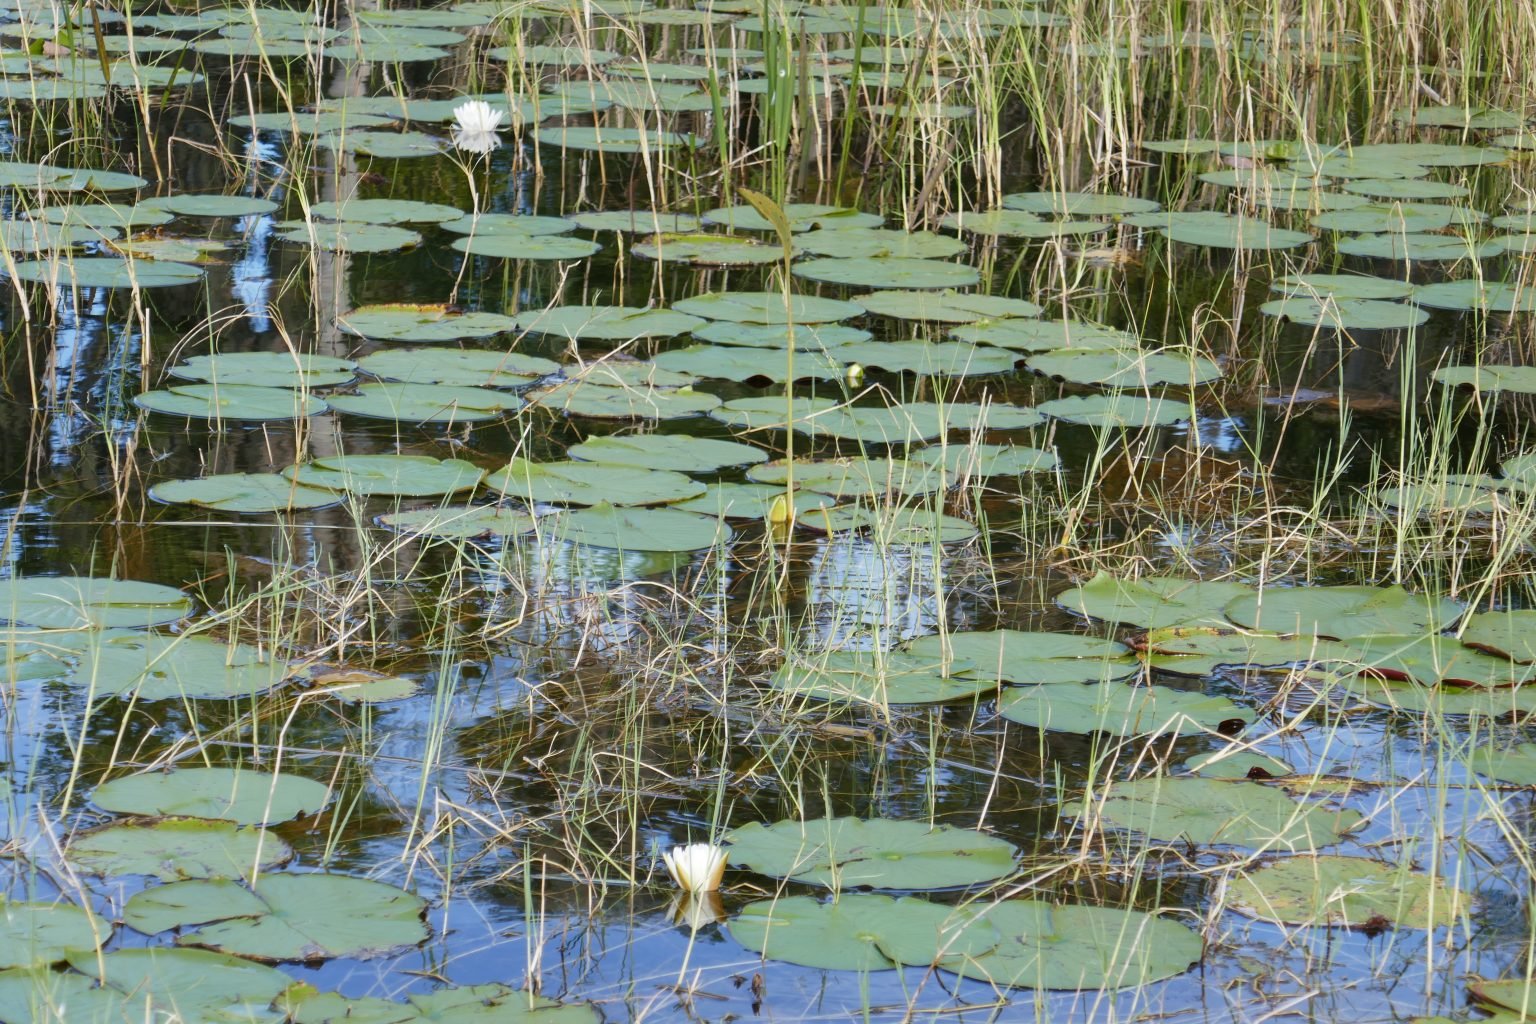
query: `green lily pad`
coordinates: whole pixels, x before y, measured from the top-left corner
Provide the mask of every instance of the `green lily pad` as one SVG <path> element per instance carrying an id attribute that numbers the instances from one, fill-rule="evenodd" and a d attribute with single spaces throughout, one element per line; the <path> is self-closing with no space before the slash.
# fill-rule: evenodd
<path id="1" fill-rule="evenodd" d="M 308 874 L 271 874 L 258 877 L 253 889 L 225 879 L 193 880 L 152 888 L 134 895 L 124 907 L 124 922 L 150 935 L 175 928 L 182 929 L 177 944 L 199 946 L 262 961 L 315 961 L 341 957 L 367 957 L 422 944 L 431 934 L 423 918 L 426 902 L 409 892 L 380 882 L 337 874 Z"/>
<path id="2" fill-rule="evenodd" d="M 114 813 L 147 816 L 169 816 L 230 821 L 238 825 L 273 824 L 316 813 L 326 806 L 331 796 L 329 787 L 318 781 L 290 774 L 276 774 L 250 769 L 192 767 L 166 772 L 149 772 L 117 778 L 98 787 L 90 799 L 100 809 Z"/>
<path id="3" fill-rule="evenodd" d="M 37 632 L 13 631 L 4 636 L 12 657 L 39 654 L 38 677 L 81 689 L 95 699 L 121 697 L 144 701 L 250 696 L 270 690 L 291 673 L 286 662 L 269 658 L 260 650 L 239 644 L 232 647 L 200 635 L 167 636 L 133 630 L 115 629 Z"/>
<path id="4" fill-rule="evenodd" d="M 1459 636 L 1462 642 L 1475 648 L 1499 654 L 1522 663 L 1536 662 L 1536 610 L 1525 609 L 1476 613 L 1468 617 Z"/>
<path id="5" fill-rule="evenodd" d="M 1343 668 L 1311 686 L 1322 695 L 1336 699 L 1347 698 L 1343 705 L 1350 708 L 1360 701 L 1396 712 L 1436 716 L 1448 715 L 1525 720 L 1536 714 L 1536 687 L 1427 686 L 1413 679 L 1389 678 L 1373 672 L 1363 672 Z"/>
<path id="6" fill-rule="evenodd" d="M 0 620 L 47 628 L 74 629 L 85 627 L 146 627 L 176 622 L 190 614 L 193 607 L 192 599 L 176 588 L 146 582 L 72 576 L 16 577 L 0 582 Z"/>
<path id="7" fill-rule="evenodd" d="M 138 288 L 171 287 L 197 283 L 203 279 L 204 272 L 201 268 L 175 262 L 104 257 L 72 257 L 63 259 L 20 261 L 15 264 L 13 275 L 18 280 L 36 282 L 64 288 Z"/>
<path id="8" fill-rule="evenodd" d="M 559 1024 L 600 1024 L 601 1018 L 595 1007 L 584 1003 L 562 1003 L 527 991 L 514 989 L 497 983 L 460 987 L 445 987 L 431 992 L 407 996 L 403 1003 L 375 997 L 349 997 L 333 992 L 319 992 L 305 985 L 296 985 L 282 995 L 276 1004 L 294 1024 L 336 1024 L 343 1021 L 359 1024 Z"/>
<path id="9" fill-rule="evenodd" d="M 1529 1019 L 1529 1011 L 1536 1003 L 1536 989 L 1526 977 L 1494 980 L 1470 980 L 1468 986 L 1473 996 L 1484 1005 L 1477 1009 L 1494 1012 L 1494 1016 L 1482 1019 L 1494 1024 L 1514 1024 Z"/>
<path id="10" fill-rule="evenodd" d="M 233 218 L 262 215 L 274 212 L 279 208 L 277 203 L 264 198 L 246 196 L 211 194 L 182 194 L 147 199 L 143 204 L 180 216 L 188 217 Z"/>
<path id="11" fill-rule="evenodd" d="M 680 419 L 709 413 L 722 403 L 717 396 L 687 388 L 671 388 L 614 386 L 568 381 L 529 392 L 528 401 L 541 407 L 571 415 L 605 419 L 640 419 L 659 420 Z M 656 372 L 669 372 L 653 366 Z"/>
<path id="12" fill-rule="evenodd" d="M 861 315 L 865 309 L 856 303 L 803 295 L 792 295 L 787 298 L 780 292 L 719 292 L 700 295 L 674 303 L 672 310 L 697 317 L 743 323 L 774 325 L 790 323 L 795 325 L 829 323 Z"/>
<path id="13" fill-rule="evenodd" d="M 998 932 L 1004 938 L 993 950 L 975 955 L 963 949 L 948 951 L 938 959 L 937 966 L 967 978 L 979 978 L 994 985 L 1079 992 L 1096 989 L 1130 989 L 1183 973 L 1203 956 L 1203 942 L 1198 932 L 1173 920 L 1139 911 L 1081 905 L 1057 905 L 1035 900 L 1008 900 L 972 910 L 975 922 Z"/>
<path id="14" fill-rule="evenodd" d="M 1002 206 L 1008 209 L 1064 217 L 1115 217 L 1155 212 L 1161 209 L 1160 204 L 1152 200 L 1129 196 L 1103 193 L 1059 192 L 1045 191 L 1008 194 L 1003 197 Z"/>
<path id="15" fill-rule="evenodd" d="M 466 539 L 514 536 L 532 532 L 538 525 L 535 517 L 524 511 L 492 506 L 444 506 L 403 511 L 381 515 L 377 520 L 382 526 L 415 536 L 424 536 L 449 539 Z"/>
<path id="16" fill-rule="evenodd" d="M 33 1006 L 70 1007 L 69 1020 L 103 1024 L 159 1018 L 193 1020 L 230 1024 L 282 1024 L 283 1016 L 265 1009 L 293 980 L 272 967 L 205 950 L 160 948 L 126 948 L 100 955 L 84 951 L 72 954 L 69 961 L 78 972 L 28 978 L 20 971 L 5 979 L 20 983 L 0 989 L 0 1020 L 15 1021 L 55 1020 L 32 1016 Z M 95 984 L 97 976 L 105 983 L 100 988 Z"/>
<path id="17" fill-rule="evenodd" d="M 678 435 L 647 434 L 643 435 L 610 435 L 591 438 L 568 449 L 568 455 L 574 459 L 608 464 L 685 472 L 711 472 L 729 467 L 749 465 L 767 460 L 769 454 L 753 446 L 725 440 Z"/>
<path id="18" fill-rule="evenodd" d="M 944 473 L 921 462 L 886 458 L 847 458 L 795 462 L 792 474 L 794 484 L 799 488 L 840 498 L 914 496 L 931 493 L 944 489 Z M 786 462 L 779 460 L 751 467 L 747 472 L 748 479 L 761 483 L 786 484 L 791 474 Z"/>
<path id="19" fill-rule="evenodd" d="M 983 678 L 961 678 L 957 673 L 971 662 L 938 656 L 922 656 L 901 652 L 856 652 L 825 653 L 808 660 L 791 660 L 774 673 L 769 682 L 774 690 L 793 697 L 805 697 L 837 703 L 866 703 L 881 707 L 902 704 L 925 704 L 981 699 L 996 690 L 996 683 Z"/>
<path id="20" fill-rule="evenodd" d="M 1381 490 L 1377 496 L 1384 505 L 1403 509 L 1411 513 L 1446 512 L 1492 514 L 1501 507 L 1500 480 L 1484 474 L 1448 474 L 1435 480 L 1418 483 L 1411 482 Z"/>
<path id="21" fill-rule="evenodd" d="M 488 350 L 431 348 L 427 349 L 393 349 L 376 352 L 360 360 L 357 367 L 376 377 L 405 383 L 479 387 L 517 387 L 558 372 L 561 367 L 553 361 L 520 353 Z"/>
<path id="22" fill-rule="evenodd" d="M 1248 592 L 1234 598 L 1225 608 L 1226 615 L 1242 627 L 1280 633 L 1316 635 L 1342 639 L 1378 634 L 1402 634 L 1432 632 L 1451 627 L 1466 609 L 1463 603 L 1447 598 L 1433 598 L 1408 592 L 1399 586 L 1333 586 L 1276 588 Z"/>
<path id="23" fill-rule="evenodd" d="M 1001 936 L 989 926 L 976 926 L 953 908 L 910 897 L 898 899 L 879 894 L 857 893 L 841 895 L 836 901 L 824 903 L 809 895 L 792 896 L 749 903 L 726 925 L 733 940 L 766 958 L 827 970 L 870 971 L 892 969 L 899 964 L 893 952 L 911 953 L 917 947 L 950 948 L 955 946 L 974 955 L 996 946 Z"/>
<path id="24" fill-rule="evenodd" d="M 550 536 L 575 544 L 626 551 L 663 552 L 687 552 L 703 550 L 727 543 L 733 532 L 717 517 L 671 508 L 643 508 L 621 507 L 603 501 L 591 507 L 562 515 L 553 528 Z"/>
<path id="25" fill-rule="evenodd" d="M 318 414 L 327 408 L 326 403 L 315 397 L 284 388 L 237 384 L 221 383 L 217 384 L 181 385 L 162 390 L 150 391 L 132 397 L 135 404 L 149 411 L 191 418 L 263 421 L 276 420 L 293 420 Z"/>
<path id="26" fill-rule="evenodd" d="M 1373 198 L 1393 200 L 1459 199 L 1470 195 L 1470 190 L 1464 186 L 1447 182 L 1405 178 L 1358 178 L 1343 182 L 1341 187 L 1347 192 Z"/>
<path id="27" fill-rule="evenodd" d="M 693 384 L 697 379 L 693 374 L 661 368 L 652 361 L 617 358 L 605 358 L 586 364 L 568 364 L 560 368 L 568 384 L 624 388 L 682 388 Z"/>
<path id="28" fill-rule="evenodd" d="M 1363 820 L 1357 811 L 1332 809 L 1323 804 L 1300 804 L 1281 791 L 1256 782 L 1222 780 L 1193 777 L 1159 778 L 1153 777 L 1110 783 L 1106 794 L 1086 805 L 1080 800 L 1062 806 L 1063 814 L 1143 834 L 1156 841 L 1227 845 L 1255 849 L 1309 850 L 1335 843 Z"/>
<path id="29" fill-rule="evenodd" d="M 583 259 L 600 251 L 601 247 L 598 243 L 584 239 L 550 234 L 531 235 L 507 234 L 481 234 L 453 240 L 451 249 L 471 255 L 518 260 L 572 260 Z"/>
<path id="30" fill-rule="evenodd" d="M 1520 743 L 1510 746 L 1489 747 L 1481 745 L 1468 754 L 1468 765 L 1473 771 L 1505 784 L 1521 786 L 1536 786 L 1536 743 Z"/>
<path id="31" fill-rule="evenodd" d="M 177 365 L 168 368 L 168 373 L 181 378 L 208 382 L 224 387 L 236 385 L 270 388 L 293 388 L 326 387 L 347 383 L 355 377 L 356 364 L 345 359 L 289 352 L 236 352 L 192 357 Z"/>
<path id="32" fill-rule="evenodd" d="M 516 317 L 517 329 L 531 333 L 555 335 L 573 340 L 605 340 L 616 341 L 655 337 L 668 337 L 689 332 L 704 324 L 704 320 L 681 309 L 680 305 L 671 310 L 620 306 L 574 305 L 524 312 Z"/>
<path id="33" fill-rule="evenodd" d="M 330 407 L 341 413 L 411 423 L 465 423 L 501 419 L 523 407 L 526 403 L 521 397 L 504 391 L 480 387 L 389 382 L 361 384 L 354 394 L 334 394 L 329 396 Z"/>
<path id="34" fill-rule="evenodd" d="M 734 399 L 709 412 L 710 418 L 736 428 L 748 431 L 784 430 L 793 422 L 794 428 L 813 432 L 815 422 L 837 407 L 839 403 L 827 398 L 798 397 L 790 399 L 775 396 Z"/>
<path id="35" fill-rule="evenodd" d="M 1092 323 L 1072 321 L 1054 321 L 1011 318 L 992 321 L 979 321 L 952 329 L 949 336 L 958 340 L 1028 352 L 1041 352 L 1066 349 L 1101 350 L 1127 349 L 1135 351 L 1141 348 L 1141 340 L 1134 334 Z"/>
<path id="36" fill-rule="evenodd" d="M 786 203 L 781 207 L 792 232 L 805 232 L 816 228 L 827 229 L 850 228 L 879 228 L 885 219 L 877 214 L 868 214 L 851 209 L 811 203 Z M 707 210 L 702 216 L 704 223 L 721 226 L 731 230 L 775 231 L 775 227 L 754 206 L 744 204 Z"/>
<path id="37" fill-rule="evenodd" d="M 797 351 L 792 365 L 782 354 L 755 348 L 715 345 L 696 345 L 660 353 L 653 361 L 657 366 L 698 377 L 743 382 L 764 380 L 775 383 L 783 383 L 787 380 L 839 380 L 845 375 L 841 349 L 826 351 L 815 349 Z"/>
<path id="38" fill-rule="evenodd" d="M 421 223 L 437 224 L 465 217 L 464 212 L 454 207 L 442 204 L 395 198 L 383 199 L 366 199 L 352 198 L 339 202 L 317 202 L 309 207 L 309 216 L 323 220 L 382 225 Z"/>
<path id="39" fill-rule="evenodd" d="M 856 301 L 870 313 L 902 319 L 961 324 L 1014 317 L 1038 317 L 1043 311 L 1042 307 L 1028 301 L 997 296 L 951 292 L 907 291 L 893 289 L 857 296 Z"/>
<path id="40" fill-rule="evenodd" d="M 79 204 L 43 207 L 33 214 L 46 222 L 68 227 L 80 227 L 122 230 L 163 225 L 173 219 L 172 215 L 161 208 L 146 204 L 80 203 Z"/>
<path id="41" fill-rule="evenodd" d="M 583 230 L 595 232 L 611 231 L 651 235 L 665 233 L 684 233 L 697 231 L 703 225 L 700 217 L 685 213 L 667 213 L 648 210 L 612 210 L 608 211 L 590 211 L 570 214 L 567 218 L 574 226 Z"/>
<path id="42" fill-rule="evenodd" d="M 701 266 L 747 266 L 780 263 L 784 257 L 782 248 L 755 239 L 719 234 L 695 233 L 691 234 L 657 234 L 630 247 L 633 253 L 649 259 Z"/>
<path id="43" fill-rule="evenodd" d="M 628 154 L 655 153 L 667 149 L 698 146 L 701 140 L 694 135 L 668 131 L 582 126 L 560 126 L 537 130 L 534 137 L 541 143 L 567 149 Z"/>
<path id="44" fill-rule="evenodd" d="M 1026 446 L 977 443 L 966 445 L 934 445 L 910 453 L 910 457 L 926 464 L 943 467 L 956 484 L 975 477 L 1018 476 L 1029 473 L 1052 471 L 1060 462 L 1054 453 Z"/>
<path id="45" fill-rule="evenodd" d="M 1009 875 L 1017 865 L 1018 849 L 999 837 L 946 825 L 931 826 L 925 822 L 845 817 L 802 821 L 788 820 L 766 825 L 754 822 L 733 830 L 726 838 L 730 863 L 770 876 L 839 889 L 863 886 L 890 889 L 936 889 L 977 884 Z"/>
<path id="46" fill-rule="evenodd" d="M 74 867 L 89 874 L 111 877 L 146 874 L 167 882 L 177 880 L 239 877 L 283 864 L 293 857 L 293 851 L 279 836 L 258 828 L 241 828 L 230 822 L 189 819 L 167 819 L 158 821 L 117 823 L 77 835 L 69 842 L 64 855 Z"/>
<path id="47" fill-rule="evenodd" d="M 973 632 L 957 632 L 920 638 L 906 645 L 907 652 L 930 659 L 957 658 L 974 664 L 972 668 L 956 669 L 956 674 L 1021 685 L 1085 683 L 1123 679 L 1139 672 L 1140 666 L 1128 647 L 1118 642 L 1073 634 L 1000 630 Z"/>
<path id="48" fill-rule="evenodd" d="M 515 331 L 518 327 L 514 318 L 495 313 L 454 311 L 443 305 L 426 305 L 388 303 L 360 307 L 337 318 L 337 327 L 345 333 L 372 339 L 421 343 L 440 342 L 471 338 L 478 339 Z"/>
<path id="49" fill-rule="evenodd" d="M 1271 288 L 1287 295 L 1315 299 L 1329 298 L 1336 301 L 1351 300 L 1392 300 L 1406 298 L 1413 294 L 1415 286 L 1408 282 L 1357 274 L 1304 274 L 1281 277 L 1272 282 Z"/>
<path id="50" fill-rule="evenodd" d="M 1412 635 L 1383 634 L 1357 637 L 1348 644 L 1355 652 L 1351 667 L 1361 672 L 1393 679 L 1411 679 L 1427 686 L 1503 688 L 1519 687 L 1536 679 L 1536 665 L 1519 663 L 1463 645 L 1455 639 L 1434 634 L 1423 635 L 1416 633 Z"/>
<path id="51" fill-rule="evenodd" d="M 111 924 L 70 903 L 23 902 L 0 898 L 0 969 L 42 967 L 61 961 L 69 951 L 94 951 L 111 936 Z M 0 996 L 0 1019 L 5 1019 L 3 1011 L 3 996 Z"/>
<path id="52" fill-rule="evenodd" d="M 1230 879 L 1226 890 L 1227 907 L 1245 915 L 1282 924 L 1356 927 L 1386 923 L 1399 927 L 1430 929 L 1455 924 L 1469 909 L 1473 897 L 1435 876 L 1358 857 L 1334 856 L 1301 856 L 1281 859 Z"/>
<path id="53" fill-rule="evenodd" d="M 1240 583 L 1196 580 L 1178 577 L 1152 577 L 1127 581 L 1100 571 L 1089 583 L 1056 594 L 1055 601 L 1061 608 L 1089 617 L 1151 629 L 1180 625 L 1226 624 L 1224 609 L 1236 600 L 1253 593 L 1252 588 Z"/>
<path id="54" fill-rule="evenodd" d="M 319 508 L 339 503 L 341 497 L 335 492 L 296 484 L 286 477 L 272 473 L 252 474 L 237 473 L 217 475 L 200 479 L 164 481 L 150 488 L 149 495 L 153 500 L 173 504 L 191 504 L 220 511 L 240 513 L 252 513 Z"/>
<path id="55" fill-rule="evenodd" d="M 1507 151 L 1493 147 L 1451 143 L 1412 142 L 1363 145 L 1354 147 L 1352 153 L 1357 157 L 1405 160 L 1427 167 L 1473 167 L 1507 161 L 1510 155 Z"/>
<path id="56" fill-rule="evenodd" d="M 1317 228 L 1334 231 L 1364 233 L 1392 232 L 1401 233 L 1427 233 L 1437 231 L 1450 225 L 1455 214 L 1454 207 L 1417 203 L 1394 203 L 1390 204 L 1370 204 L 1351 209 L 1326 212 L 1312 218 L 1310 223 Z"/>
<path id="57" fill-rule="evenodd" d="M 1061 351 L 1038 353 L 1028 356 L 1026 366 L 1038 373 L 1080 384 L 1090 384 L 1111 388 L 1142 388 L 1167 384 L 1191 386 L 1216 380 L 1223 375 L 1222 369 L 1212 361 L 1191 351 L 1179 352 L 1167 349 L 1147 352 L 1122 349 L 1099 351 Z"/>
<path id="58" fill-rule="evenodd" d="M 1299 636 L 1240 632 L 1218 626 L 1206 628 L 1176 625 L 1151 631 L 1144 641 L 1148 664 L 1159 671 L 1201 678 L 1223 667 L 1242 668 L 1264 668 L 1286 666 L 1311 666 L 1353 661 L 1358 652 L 1344 643 L 1319 638 L 1313 635 Z"/>
<path id="59" fill-rule="evenodd" d="M 952 230 L 994 237 L 1014 237 L 1023 236 L 1036 229 L 1042 224 L 1042 218 L 1036 214 L 1017 209 L 999 209 L 987 211 L 958 211 L 947 214 L 939 220 L 941 226 Z"/>
<path id="60" fill-rule="evenodd" d="M 803 234 L 795 241 L 798 249 L 819 256 L 844 259 L 890 259 L 943 260 L 965 253 L 969 247 L 964 243 L 952 237 L 925 231 L 912 232 L 879 228 L 840 228 L 831 230 L 818 230 Z"/>
<path id="61" fill-rule="evenodd" d="M 464 460 L 388 454 L 356 455 L 339 454 L 315 459 L 307 463 L 286 468 L 282 475 L 300 485 L 365 496 L 432 497 L 472 489 L 480 483 L 484 470 Z"/>
<path id="62" fill-rule="evenodd" d="M 921 340 L 884 342 L 872 341 L 841 346 L 829 353 L 836 359 L 894 373 L 902 372 L 928 376 L 956 377 L 994 375 L 1008 373 L 1015 368 L 1019 356 L 1007 350 L 958 342 L 932 342 Z"/>
<path id="63" fill-rule="evenodd" d="M 346 222 L 285 222 L 276 234 L 278 238 L 328 251 L 362 253 L 383 253 L 417 246 L 423 237 L 413 230 L 394 226 Z"/>
<path id="64" fill-rule="evenodd" d="M 31 219 L 12 219 L 0 221 L 0 247 L 14 255 L 37 253 L 49 253 L 61 258 L 61 251 L 78 248 L 88 244 L 117 238 L 120 234 L 116 229 L 58 225 Z"/>
<path id="65" fill-rule="evenodd" d="M 1394 302 L 1365 299 L 1313 298 L 1301 294 L 1263 303 L 1259 308 L 1263 314 L 1306 325 L 1319 326 L 1336 330 L 1398 330 L 1416 327 L 1429 319 L 1429 314 L 1415 306 Z"/>
<path id="66" fill-rule="evenodd" d="M 1304 232 L 1277 228 L 1258 218 L 1203 212 L 1168 214 L 1166 226 L 1160 227 L 1159 232 L 1172 241 L 1213 248 L 1249 250 L 1279 250 L 1295 248 L 1310 243 L 1313 236 Z"/>
<path id="67" fill-rule="evenodd" d="M 1188 403 L 1124 392 L 1115 392 L 1107 395 L 1073 396 L 1042 402 L 1036 409 L 1041 413 L 1066 422 L 1089 426 L 1129 429 L 1171 425 L 1186 421 L 1193 415 Z"/>
<path id="68" fill-rule="evenodd" d="M 500 494 L 529 502 L 580 505 L 618 504 L 639 506 L 666 504 L 703 494 L 704 485 L 678 472 L 590 462 L 536 462 L 516 457 L 507 466 L 488 474 L 486 485 Z"/>
<path id="69" fill-rule="evenodd" d="M 1487 392 L 1505 391 L 1536 394 L 1536 367 L 1486 364 L 1468 366 L 1454 366 L 1437 369 L 1433 374 L 1434 379 L 1450 386 L 1466 385 Z"/>
<path id="70" fill-rule="evenodd" d="M 1119 682 L 1102 682 L 1085 685 L 1048 685 L 1009 690 L 999 699 L 998 712 L 1009 720 L 1038 729 L 1086 734 L 1095 732 L 1118 736 L 1199 735 L 1253 722 L 1254 712 L 1226 698 L 1156 686 L 1134 686 Z"/>
<path id="71" fill-rule="evenodd" d="M 694 339 L 712 344 L 786 351 L 792 339 L 797 352 L 817 352 L 830 350 L 841 346 L 870 340 L 872 336 L 869 331 L 836 324 L 811 325 L 765 324 L 748 324 L 729 321 L 714 321 L 692 331 Z"/>
<path id="72" fill-rule="evenodd" d="M 1423 127 L 1440 127 L 1461 129 L 1506 130 L 1517 129 L 1525 126 L 1525 118 L 1516 113 L 1482 106 L 1453 104 L 1421 107 L 1416 111 L 1400 111 L 1395 116 L 1397 120 Z"/>
<path id="73" fill-rule="evenodd" d="M 1527 313 L 1536 311 L 1536 296 L 1530 286 L 1477 280 L 1458 280 L 1419 285 L 1411 298 L 1416 305 L 1455 310 L 1475 310 L 1481 312 L 1518 312 Z"/>
<path id="74" fill-rule="evenodd" d="M 521 237 L 568 234 L 578 226 L 571 219 L 549 216 L 507 213 L 482 213 L 466 214 L 459 219 L 444 222 L 439 226 L 448 231 L 464 235 Z"/>
<path id="75" fill-rule="evenodd" d="M 1340 254 L 1410 262 L 1446 261 L 1451 262 L 1469 259 L 1488 259 L 1504 253 L 1504 247 L 1490 241 L 1479 242 L 1469 237 L 1444 234 L 1405 234 L 1393 232 L 1346 239 L 1337 243 L 1336 248 Z"/>

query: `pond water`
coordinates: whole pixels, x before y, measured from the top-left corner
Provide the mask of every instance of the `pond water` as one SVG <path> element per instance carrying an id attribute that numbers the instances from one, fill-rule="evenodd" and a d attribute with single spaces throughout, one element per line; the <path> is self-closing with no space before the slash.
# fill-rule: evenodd
<path id="1" fill-rule="evenodd" d="M 913 9 L 728 0 L 709 6 L 473 0 L 451 7 L 316 14 L 268 7 L 59 12 L 26 2 L 5 7 L 3 449 L 6 683 L 0 693 L 0 1021 L 627 1021 L 1520 1019 L 1531 956 L 1533 581 L 1531 129 L 1519 76 L 1465 77 L 1402 42 L 1319 24 L 1319 11 L 1136 13 L 1127 23 L 1030 4 Z M 720 891 L 681 893 L 661 855 L 689 842 L 726 846 Z M 1503 12 L 1469 46 L 1504 57 Z"/>

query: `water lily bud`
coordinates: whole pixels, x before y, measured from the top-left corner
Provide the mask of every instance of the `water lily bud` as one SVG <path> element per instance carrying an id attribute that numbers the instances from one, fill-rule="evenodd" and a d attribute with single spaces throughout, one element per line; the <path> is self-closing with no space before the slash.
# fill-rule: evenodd
<path id="1" fill-rule="evenodd" d="M 770 504 L 767 515 L 768 523 L 775 525 L 785 525 L 793 522 L 795 515 L 794 507 L 787 493 L 778 493 Z"/>
<path id="2" fill-rule="evenodd" d="M 696 843 L 675 847 L 663 854 L 663 861 L 675 884 L 686 893 L 697 895 L 713 892 L 718 889 L 725 869 L 727 853 L 725 848 L 709 843 Z"/>
<path id="3" fill-rule="evenodd" d="M 858 388 L 862 386 L 864 378 L 864 368 L 856 362 L 848 364 L 845 371 L 845 380 L 849 388 Z"/>

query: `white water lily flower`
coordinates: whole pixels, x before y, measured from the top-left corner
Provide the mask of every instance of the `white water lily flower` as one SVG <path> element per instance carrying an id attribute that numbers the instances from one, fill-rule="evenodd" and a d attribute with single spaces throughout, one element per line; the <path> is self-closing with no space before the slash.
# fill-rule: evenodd
<path id="1" fill-rule="evenodd" d="M 488 103 L 478 100 L 470 100 L 453 109 L 456 122 L 452 132 L 453 142 L 457 148 L 482 155 L 488 153 L 501 144 L 496 133 L 506 112 L 492 108 Z"/>
<path id="2" fill-rule="evenodd" d="M 678 846 L 663 854 L 663 861 L 670 875 L 679 888 L 690 894 L 702 894 L 712 892 L 718 889 L 726 866 L 727 852 L 725 848 L 709 843 L 696 843 L 683 846 Z"/>

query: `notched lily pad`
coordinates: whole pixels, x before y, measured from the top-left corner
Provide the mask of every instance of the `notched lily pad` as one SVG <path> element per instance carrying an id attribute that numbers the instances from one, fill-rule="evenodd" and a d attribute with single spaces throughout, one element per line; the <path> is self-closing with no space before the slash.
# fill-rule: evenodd
<path id="1" fill-rule="evenodd" d="M 1455 924 L 1470 908 L 1473 897 L 1440 879 L 1404 866 L 1394 866 L 1359 857 L 1331 856 L 1297 856 L 1276 861 L 1230 879 L 1226 888 L 1227 905 L 1240 913 L 1263 920 L 1306 926 L 1382 927 L 1389 926 L 1429 929 Z"/>
<path id="2" fill-rule="evenodd" d="M 230 822 L 189 819 L 166 819 L 157 821 L 116 823 L 78 835 L 69 842 L 64 855 L 79 870 L 99 876 L 148 875 L 166 881 L 241 877 L 286 863 L 294 853 L 280 837 L 257 828 L 241 828 Z"/>
<path id="3" fill-rule="evenodd" d="M 90 799 L 98 808 L 115 813 L 145 816 L 168 816 L 225 820 L 240 825 L 273 824 L 316 813 L 329 803 L 330 791 L 326 784 L 301 776 L 248 769 L 189 767 L 167 772 L 150 772 L 117 778 L 98 787 Z"/>
<path id="4" fill-rule="evenodd" d="M 789 696 L 805 697 L 837 703 L 861 703 L 884 707 L 895 704 L 929 704 L 979 699 L 995 691 L 998 683 L 984 676 L 962 678 L 958 673 L 972 666 L 971 661 L 930 653 L 850 651 L 793 658 L 773 674 L 768 683 L 774 690 Z M 816 512 L 807 516 L 814 521 Z"/>
<path id="5" fill-rule="evenodd" d="M 18 577 L 0 582 L 0 620 L 47 628 L 75 629 L 83 627 L 145 627 L 176 622 L 190 614 L 193 606 L 191 598 L 178 589 L 163 585 L 136 581 L 70 576 Z"/>
<path id="6" fill-rule="evenodd" d="M 787 820 L 767 825 L 755 822 L 735 829 L 726 838 L 730 863 L 771 876 L 840 889 L 862 886 L 890 889 L 936 889 L 977 884 L 1009 875 L 1017 866 L 1018 850 L 1005 840 L 976 831 L 915 821 L 845 817 L 802 821 Z"/>

